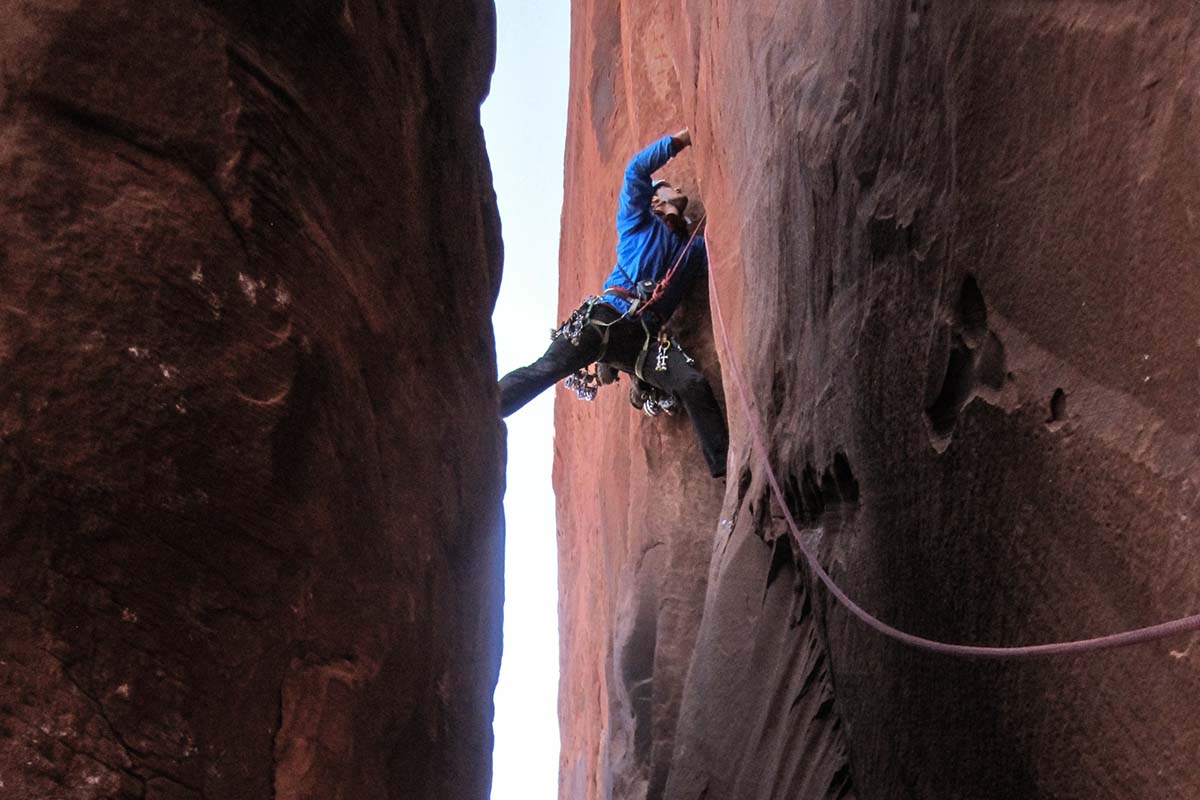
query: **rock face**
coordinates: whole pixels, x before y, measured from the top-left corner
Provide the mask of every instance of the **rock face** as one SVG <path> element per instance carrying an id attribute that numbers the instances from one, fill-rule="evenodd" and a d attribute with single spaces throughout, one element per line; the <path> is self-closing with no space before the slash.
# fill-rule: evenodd
<path id="1" fill-rule="evenodd" d="M 494 57 L 494 19 L 490 2 L 82 2 L 0 2 L 0 596 L 0 794 L 7 798 L 483 798 L 490 780 L 491 694 L 499 664 L 503 442 L 497 415 L 490 316 L 499 278 L 499 226 L 478 116 Z"/>
<path id="2" fill-rule="evenodd" d="M 599 286 L 613 258 L 615 201 L 625 160 L 644 142 L 686 124 L 697 144 L 666 171 L 707 205 L 711 285 L 726 315 L 731 344 L 716 363 L 702 288 L 685 308 L 684 337 L 726 396 L 733 442 L 728 484 L 709 482 L 684 420 L 641 421 L 616 390 L 589 407 L 563 395 L 557 409 L 562 626 L 562 798 L 755 798 L 1191 798 L 1200 793 L 1200 729 L 1185 699 L 1200 689 L 1200 652 L 1189 637 L 1084 657 L 1017 663 L 959 661 L 906 649 L 865 629 L 811 582 L 763 479 L 773 468 L 808 539 L 849 594 L 886 621 L 923 636 L 962 643 L 1012 645 L 1094 636 L 1196 612 L 1199 595 L 1200 421 L 1197 417 L 1200 199 L 1196 110 L 1200 101 L 1200 14 L 1193 3 L 717 2 L 651 3 L 583 0 L 575 5 L 561 298 L 564 313 Z M 733 358 L 755 406 L 747 415 L 729 381 Z M 750 449 L 749 426 L 760 425 L 771 443 L 769 464 Z"/>

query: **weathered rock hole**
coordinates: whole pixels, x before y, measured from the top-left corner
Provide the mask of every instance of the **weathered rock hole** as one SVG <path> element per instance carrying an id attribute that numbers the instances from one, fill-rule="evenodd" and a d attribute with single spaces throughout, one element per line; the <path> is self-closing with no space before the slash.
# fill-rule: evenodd
<path id="1" fill-rule="evenodd" d="M 1056 388 L 1052 394 L 1049 403 L 1049 416 L 1046 422 L 1047 426 L 1052 430 L 1056 430 L 1062 426 L 1066 420 L 1067 416 L 1067 401 L 1066 394 L 1062 388 Z"/>
<path id="2" fill-rule="evenodd" d="M 859 498 L 859 485 L 853 473 L 846 455 L 840 451 L 834 453 L 832 468 L 833 474 L 840 498 L 845 502 L 857 503 Z"/>
<path id="3" fill-rule="evenodd" d="M 801 483 L 801 496 L 803 503 L 803 512 L 810 518 L 815 518 L 824 512 L 824 502 L 821 489 L 817 479 L 817 472 L 811 464 L 807 464 L 802 472 Z"/>
<path id="4" fill-rule="evenodd" d="M 785 568 L 793 563 L 793 556 L 789 536 L 779 536 L 772 544 L 772 558 L 766 584 L 768 588 Z"/>
<path id="5" fill-rule="evenodd" d="M 1000 401 L 1004 383 L 1012 377 L 1007 369 L 1005 348 L 999 337 L 988 329 L 987 308 L 976 278 L 969 274 L 964 278 L 955 312 L 955 323 L 948 333 L 941 324 L 933 346 L 933 361 L 935 365 L 944 355 L 946 364 L 937 396 L 926 407 L 927 420 L 930 428 L 931 442 L 938 452 L 945 451 L 962 410 L 976 397 L 995 403 Z M 936 367 L 930 370 L 930 389 L 937 374 Z"/>
<path id="6" fill-rule="evenodd" d="M 974 384 L 973 373 L 973 361 L 970 351 L 962 341 L 956 341 L 950 352 L 941 390 L 933 402 L 925 411 L 933 434 L 938 437 L 947 437 L 952 433 L 961 410 L 971 396 Z"/>
<path id="7" fill-rule="evenodd" d="M 1066 415 L 1066 396 L 1064 391 L 1060 388 L 1056 388 L 1052 395 L 1050 402 L 1051 421 L 1061 421 L 1065 419 Z"/>
<path id="8" fill-rule="evenodd" d="M 796 582 L 794 586 L 793 608 L 794 612 L 791 616 L 789 624 L 789 629 L 793 629 L 804 623 L 812 614 L 811 593 L 805 590 L 803 583 Z M 799 608 L 795 608 L 798 600 Z M 799 546 L 793 543 L 793 547 Z M 797 552 L 793 549 L 793 553 Z"/>
<path id="9" fill-rule="evenodd" d="M 788 509 L 796 520 L 802 524 L 814 523 L 825 514 L 845 504 L 857 504 L 859 496 L 859 486 L 844 452 L 836 451 L 831 464 L 819 472 L 811 463 L 806 464 L 798 477 L 794 474 L 789 474 L 784 481 L 784 498 Z"/>
<path id="10" fill-rule="evenodd" d="M 822 474 L 821 485 L 821 497 L 823 506 L 835 505 L 840 502 L 840 496 L 838 490 L 837 483 L 831 470 L 827 468 Z"/>
<path id="11" fill-rule="evenodd" d="M 784 484 L 784 498 L 786 506 L 794 518 L 799 519 L 803 516 L 804 508 L 802 498 L 802 491 L 799 482 L 794 474 L 788 474 Z"/>
<path id="12" fill-rule="evenodd" d="M 977 282 L 973 276 L 967 274 L 961 290 L 958 310 L 962 337 L 971 348 L 978 347 L 988 332 L 986 304 Z"/>
<path id="13" fill-rule="evenodd" d="M 877 256 L 884 256 L 890 254 L 902 254 L 912 249 L 913 237 L 911 227 L 902 223 L 893 216 L 880 216 L 871 218 L 868 222 L 868 234 L 872 250 Z"/>
<path id="14" fill-rule="evenodd" d="M 817 683 L 827 669 L 825 653 L 823 651 L 816 654 L 811 665 L 806 672 L 804 679 L 799 690 L 793 699 L 789 710 L 794 709 L 802 699 L 804 699 Z"/>
<path id="15" fill-rule="evenodd" d="M 853 783 L 849 763 L 843 763 L 834 774 L 830 782 L 830 786 L 827 795 L 835 800 L 841 800 L 850 795 L 853 787 Z"/>

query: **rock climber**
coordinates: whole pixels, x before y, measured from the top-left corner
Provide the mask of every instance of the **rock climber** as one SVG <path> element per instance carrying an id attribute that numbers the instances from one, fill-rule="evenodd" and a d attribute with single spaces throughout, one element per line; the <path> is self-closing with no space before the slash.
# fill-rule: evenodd
<path id="1" fill-rule="evenodd" d="M 615 380 L 605 365 L 636 376 L 630 402 L 644 410 L 672 407 L 676 401 L 682 404 L 694 428 L 711 476 L 724 477 L 728 444 L 727 423 L 708 382 L 678 344 L 662 332 L 662 326 L 678 306 L 692 281 L 707 274 L 707 259 L 702 236 L 691 234 L 685 212 L 689 198 L 666 181 L 653 181 L 651 175 L 692 143 L 688 129 L 661 138 L 633 156 L 626 170 L 616 220 L 618 237 L 616 264 L 605 283 L 602 297 L 589 297 L 552 335 L 552 343 L 541 358 L 504 376 L 499 382 L 502 415 L 508 417 L 557 381 L 584 370 L 597 361 L 601 382 Z M 589 374 L 575 380 L 595 379 Z"/>

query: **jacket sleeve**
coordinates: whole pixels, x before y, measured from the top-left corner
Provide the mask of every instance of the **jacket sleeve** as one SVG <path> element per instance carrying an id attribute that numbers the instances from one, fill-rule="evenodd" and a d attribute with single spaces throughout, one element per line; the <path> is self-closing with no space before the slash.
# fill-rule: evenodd
<path id="1" fill-rule="evenodd" d="M 619 232 L 637 226 L 647 220 L 650 214 L 650 201 L 653 196 L 651 174 L 663 166 L 676 154 L 673 138 L 669 135 L 661 138 L 633 156 L 627 167 L 617 213 L 617 227 Z"/>

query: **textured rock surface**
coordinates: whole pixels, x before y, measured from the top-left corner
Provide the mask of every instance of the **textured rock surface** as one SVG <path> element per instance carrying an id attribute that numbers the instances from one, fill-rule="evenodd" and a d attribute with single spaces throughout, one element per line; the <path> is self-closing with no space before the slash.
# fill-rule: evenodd
<path id="1" fill-rule="evenodd" d="M 1039 3 L 865 2 L 736 3 L 702 0 L 662 4 L 583 0 L 575 5 L 561 309 L 599 285 L 612 258 L 611 218 L 623 163 L 639 144 L 684 123 L 697 144 L 672 171 L 707 204 L 713 281 L 730 325 L 731 351 L 746 377 L 793 510 L 839 581 L 871 611 L 912 633 L 966 643 L 1023 644 L 1107 633 L 1197 611 L 1200 454 L 1195 397 L 1200 376 L 1198 127 L 1200 14 L 1190 2 Z M 729 483 L 719 498 L 682 423 L 639 422 L 617 391 L 590 408 L 561 396 L 557 413 L 563 644 L 563 798 L 930 798 L 1193 797 L 1200 793 L 1200 731 L 1186 698 L 1200 689 L 1200 654 L 1189 637 L 1101 655 L 1018 664 L 960 662 L 902 649 L 861 628 L 799 572 L 780 516 L 767 500 L 762 461 L 749 452 L 746 417 L 727 384 L 733 442 Z M 694 347 L 715 373 L 702 293 L 688 309 Z"/>
<path id="2" fill-rule="evenodd" d="M 236 2 L 57 2 L 0 2 L 0 649 L 0 795 L 9 798 L 284 798 L 485 797 L 489 780 L 491 695 L 499 660 L 503 435 L 496 417 L 490 314 L 499 276 L 499 228 L 477 113 L 492 67 L 494 24 L 490 3 Z"/>

